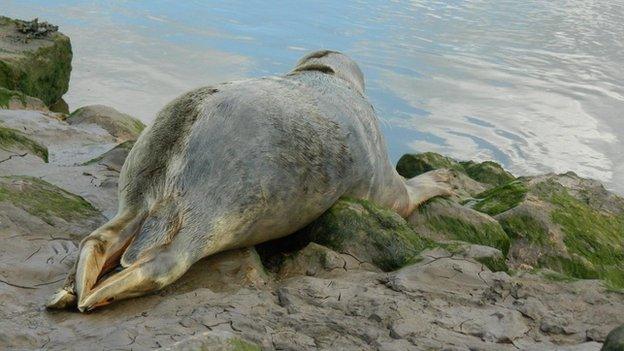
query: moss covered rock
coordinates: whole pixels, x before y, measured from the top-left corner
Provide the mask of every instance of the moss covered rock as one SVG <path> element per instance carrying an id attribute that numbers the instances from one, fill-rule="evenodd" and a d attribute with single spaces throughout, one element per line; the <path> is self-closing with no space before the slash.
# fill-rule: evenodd
<path id="1" fill-rule="evenodd" d="M 606 339 L 600 351 L 624 351 L 624 324 L 614 329 L 608 334 Z"/>
<path id="2" fill-rule="evenodd" d="M 0 87 L 0 109 L 21 110 L 36 110 L 45 112 L 49 110 L 46 105 L 39 99 L 29 96 L 25 95 L 24 93 Z"/>
<path id="3" fill-rule="evenodd" d="M 492 189 L 481 195 L 482 199 L 474 205 L 475 209 L 494 215 L 512 241 L 510 259 L 516 263 L 546 268 L 577 278 L 600 278 L 605 280 L 610 287 L 617 289 L 624 289 L 624 199 L 608 192 L 597 182 L 581 178 L 572 173 L 558 175 L 551 174 L 543 176 L 522 178 L 506 185 Z"/>
<path id="4" fill-rule="evenodd" d="M 42 100 L 45 104 L 49 105 L 59 100 L 68 89 L 71 67 L 72 51 L 69 38 L 57 31 L 46 31 L 44 35 L 33 36 L 20 30 L 20 25 L 24 22 L 0 16 L 0 86 L 12 90 L 19 91 L 25 94 Z"/>
<path id="5" fill-rule="evenodd" d="M 487 161 L 479 163 L 471 161 L 459 162 L 451 158 L 432 152 L 426 152 L 418 154 L 406 154 L 401 157 L 396 166 L 397 172 L 405 178 L 411 178 L 429 171 L 443 168 L 457 171 L 466 174 L 475 181 L 492 186 L 502 185 L 516 179 L 513 175 L 505 170 L 498 164 L 492 161 Z"/>
<path id="6" fill-rule="evenodd" d="M 100 105 L 90 105 L 78 109 L 70 114 L 66 120 L 70 124 L 95 124 L 106 130 L 113 136 L 121 140 L 136 140 L 145 127 L 143 123 L 129 115 L 120 112 L 111 107 Z"/>
<path id="7" fill-rule="evenodd" d="M 419 234 L 436 241 L 445 240 L 459 240 L 471 243 L 489 246 L 500 249 L 503 253 L 507 253 L 510 245 L 510 241 L 507 235 L 498 222 L 491 217 L 447 199 L 439 198 L 435 198 L 419 207 L 407 220 L 413 226 Z"/>
<path id="8" fill-rule="evenodd" d="M 48 162 L 48 150 L 46 147 L 35 141 L 18 131 L 13 129 L 4 127 L 0 123 L 0 149 L 8 152 L 20 154 L 23 153 L 30 153 L 41 158 L 44 162 Z"/>
<path id="9" fill-rule="evenodd" d="M 269 261 L 268 266 L 275 265 L 275 253 L 280 253 L 298 251 L 311 242 L 325 246 L 339 253 L 349 255 L 361 262 L 371 263 L 385 271 L 393 270 L 413 262 L 422 250 L 433 245 L 432 241 L 418 235 L 403 218 L 391 210 L 383 208 L 364 200 L 348 199 L 342 199 L 311 224 L 293 235 L 263 244 L 258 247 L 258 251 L 265 261 Z"/>
<path id="10" fill-rule="evenodd" d="M 47 223 L 53 225 L 57 219 L 61 219 L 67 222 L 77 220 L 96 218 L 100 218 L 102 214 L 89 203 L 81 197 L 70 193 L 38 178 L 22 176 L 8 176 L 4 177 L 0 177 L 0 202 L 8 202 L 17 207 L 21 208 L 32 215 L 40 218 Z"/>

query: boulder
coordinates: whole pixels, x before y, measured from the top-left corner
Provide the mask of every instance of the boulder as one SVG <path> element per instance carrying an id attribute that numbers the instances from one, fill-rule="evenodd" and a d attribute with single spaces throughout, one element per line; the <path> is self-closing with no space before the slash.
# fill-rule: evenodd
<path id="1" fill-rule="evenodd" d="M 371 263 L 383 270 L 393 270 L 413 262 L 419 252 L 433 244 L 431 241 L 420 236 L 413 230 L 405 220 L 392 210 L 386 209 L 364 200 L 352 199 L 341 199 L 320 217 L 307 227 L 292 235 L 260 245 L 259 252 L 264 259 L 270 261 L 272 254 L 298 250 L 302 248 L 310 242 L 325 246 L 339 253 L 349 255 L 361 262 Z"/>
<path id="2" fill-rule="evenodd" d="M 111 135 L 121 141 L 132 140 L 136 140 L 145 127 L 142 122 L 126 114 L 120 112 L 111 107 L 100 105 L 90 105 L 78 109 L 70 114 L 66 120 L 70 125 L 87 124 L 94 124 L 99 126 L 105 130 Z"/>
<path id="3" fill-rule="evenodd" d="M 572 173 L 558 175 L 554 174 L 532 177 L 524 177 L 510 183 L 489 190 L 477 196 L 477 200 L 471 204 L 474 209 L 493 215 L 499 222 L 512 241 L 509 257 L 514 266 L 523 265 L 536 268 L 548 268 L 575 278 L 603 278 L 610 287 L 617 289 L 624 289 L 624 199 L 608 192 L 597 182 L 581 178 Z"/>
<path id="4" fill-rule="evenodd" d="M 48 107 L 39 99 L 29 96 L 25 95 L 24 93 L 0 87 L 0 109 L 21 110 L 35 110 L 44 112 L 48 112 Z"/>
<path id="5" fill-rule="evenodd" d="M 624 325 L 622 325 L 610 331 L 600 351 L 624 351 Z"/>
<path id="6" fill-rule="evenodd" d="M 61 33 L 53 26 L 41 23 L 36 20 L 29 22 L 11 19 L 6 17 L 0 17 L 0 86 L 23 93 L 41 100 L 47 105 L 52 104 L 61 98 L 68 89 L 71 67 L 72 51 L 69 38 Z"/>
<path id="7" fill-rule="evenodd" d="M 509 182 L 515 179 L 513 175 L 505 170 L 498 164 L 492 161 L 487 161 L 479 163 L 471 161 L 459 162 L 451 158 L 432 152 L 427 152 L 418 154 L 406 154 L 401 157 L 398 162 L 396 168 L 399 174 L 406 178 L 411 178 L 426 172 L 439 169 L 447 169 L 456 171 L 465 174 L 472 179 L 491 187 L 501 185 Z"/>

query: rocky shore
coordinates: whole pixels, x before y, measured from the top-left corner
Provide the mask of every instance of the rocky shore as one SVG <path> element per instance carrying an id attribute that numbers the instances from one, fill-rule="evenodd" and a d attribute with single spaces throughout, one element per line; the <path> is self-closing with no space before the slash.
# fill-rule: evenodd
<path id="1" fill-rule="evenodd" d="M 49 111 L 67 89 L 71 67 L 71 46 L 68 38 L 51 25 L 0 18 L 0 119 L 0 349 L 105 349 L 138 350 L 160 348 L 183 350 L 601 350 L 623 350 L 624 336 L 621 326 L 624 322 L 624 199 L 606 190 L 600 183 L 571 173 L 516 177 L 494 162 L 459 161 L 431 152 L 403 156 L 397 164 L 398 173 L 408 178 L 426 172 L 439 172 L 454 189 L 454 196 L 427 201 L 407 219 L 367 201 L 342 199 L 312 224 L 291 236 L 250 248 L 226 252 L 200 261 L 178 281 L 155 295 L 115 303 L 94 313 L 82 314 L 72 311 L 46 311 L 45 302 L 61 284 L 76 258 L 79 241 L 116 212 L 117 179 L 125 157 L 145 125 L 132 117 L 105 106 L 84 106 L 69 114 Z M 36 64 L 45 54 L 47 67 Z"/>

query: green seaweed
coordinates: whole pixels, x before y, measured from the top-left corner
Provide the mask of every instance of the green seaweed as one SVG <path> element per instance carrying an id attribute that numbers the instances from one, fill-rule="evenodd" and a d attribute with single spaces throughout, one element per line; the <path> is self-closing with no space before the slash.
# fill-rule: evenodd
<path id="1" fill-rule="evenodd" d="M 18 131 L 10 128 L 2 127 L 0 124 L 0 148 L 7 150 L 11 150 L 15 147 L 22 148 L 31 152 L 42 159 L 47 163 L 48 161 L 48 151 L 46 147 L 42 145 L 37 142 L 30 139 Z"/>
<path id="2" fill-rule="evenodd" d="M 342 199 L 311 225 L 306 231 L 310 241 L 326 246 L 339 252 L 352 252 L 359 249 L 361 253 L 370 257 L 373 264 L 386 271 L 394 270 L 414 262 L 418 254 L 425 249 L 433 246 L 433 242 L 420 236 L 394 211 L 380 207 L 368 201 L 356 199 Z"/>
<path id="3" fill-rule="evenodd" d="M 53 33 L 49 39 L 55 44 L 44 46 L 32 52 L 22 52 L 22 56 L 13 57 L 9 56 L 0 60 L 0 85 L 9 89 L 22 92 L 27 95 L 39 98 L 47 105 L 51 105 L 62 97 L 68 88 L 71 66 L 72 53 L 69 38 L 59 33 Z"/>
<path id="4" fill-rule="evenodd" d="M 434 152 L 426 152 L 418 154 L 405 154 L 399 160 L 396 167 L 397 172 L 405 178 L 411 178 L 432 170 L 444 168 L 458 171 L 479 182 L 486 184 L 497 186 L 505 184 L 515 179 L 512 174 L 504 170 L 502 166 L 495 162 L 489 161 L 478 163 L 471 161 L 466 161 L 458 162 L 450 157 L 444 156 Z"/>
<path id="5" fill-rule="evenodd" d="M 487 161 L 479 163 L 476 163 L 472 161 L 467 161 L 465 162 L 460 162 L 461 165 L 466 174 L 471 178 L 479 182 L 496 186 L 504 185 L 514 180 L 515 178 L 512 174 L 504 170 L 502 166 L 495 162 L 491 161 Z"/>
<path id="6" fill-rule="evenodd" d="M 26 105 L 26 95 L 18 91 L 10 90 L 0 86 L 0 108 L 8 108 L 10 103 L 11 99 L 15 97 L 19 98 L 22 105 Z"/>
<path id="7" fill-rule="evenodd" d="M 531 243 L 542 245 L 546 245 L 548 241 L 549 235 L 547 227 L 532 217 L 525 215 L 515 215 L 499 219 L 500 225 L 510 238 L 515 239 L 519 239 L 526 238 Z"/>
<path id="8" fill-rule="evenodd" d="M 613 289 L 624 289 L 624 214 L 616 215 L 594 209 L 587 204 L 570 195 L 566 189 L 558 183 L 550 181 L 538 184 L 535 191 L 541 199 L 554 205 L 551 214 L 552 221 L 559 225 L 564 234 L 564 243 L 572 259 L 559 259 L 560 270 L 574 277 L 583 278 L 601 278 Z"/>
<path id="9" fill-rule="evenodd" d="M 262 349 L 257 344 L 253 344 L 242 339 L 238 338 L 231 338 L 228 340 L 231 347 L 230 351 L 259 351 Z"/>
<path id="10" fill-rule="evenodd" d="M 455 239 L 471 243 L 483 245 L 498 248 L 506 255 L 510 246 L 510 241 L 507 235 L 497 223 L 485 223 L 478 225 L 463 220 L 459 218 L 444 216 L 437 216 L 428 219 L 426 225 L 430 228 L 436 231 L 445 233 Z"/>
<path id="11" fill-rule="evenodd" d="M 81 197 L 70 193 L 38 178 L 23 176 L 4 176 L 0 178 L 0 201 L 7 201 L 31 214 L 40 218 L 47 223 L 53 225 L 53 218 L 56 217 L 66 220 L 83 219 L 98 215 L 99 213 L 93 206 Z"/>
<path id="12" fill-rule="evenodd" d="M 426 153 L 414 154 L 404 154 L 399 160 L 396 167 L 397 172 L 402 176 L 406 178 L 411 178 L 432 170 L 444 168 L 463 171 L 463 169 L 459 163 L 451 158 L 432 152 L 424 152 Z"/>
<path id="13" fill-rule="evenodd" d="M 515 180 L 504 185 L 493 188 L 477 195 L 476 197 L 479 201 L 475 204 L 474 209 L 488 214 L 492 216 L 506 211 L 518 205 L 525 197 L 528 191 L 528 190 L 521 180 Z"/>
<path id="14" fill-rule="evenodd" d="M 506 262 L 506 261 L 505 257 L 480 257 L 474 259 L 484 265 L 493 272 L 498 272 L 500 271 L 505 272 L 509 272 L 509 268 Z"/>

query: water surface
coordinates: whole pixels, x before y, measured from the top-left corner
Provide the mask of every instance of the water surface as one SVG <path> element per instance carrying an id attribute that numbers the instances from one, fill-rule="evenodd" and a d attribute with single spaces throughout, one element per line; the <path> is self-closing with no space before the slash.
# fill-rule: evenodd
<path id="1" fill-rule="evenodd" d="M 57 24 L 71 37 L 75 56 L 69 93 L 65 97 L 72 109 L 88 104 L 102 103 L 134 115 L 149 123 L 164 104 L 183 92 L 196 87 L 244 77 L 255 77 L 286 73 L 304 52 L 324 48 L 342 51 L 354 58 L 365 72 L 368 95 L 378 112 L 391 156 L 395 162 L 405 152 L 436 151 L 461 159 L 496 160 L 517 174 L 572 171 L 604 181 L 608 187 L 624 194 L 624 1 L 392 1 L 330 1 L 296 2 L 230 1 L 221 3 L 202 1 L 86 1 L 0 0 L 0 13 L 26 19 L 37 17 Z"/>

